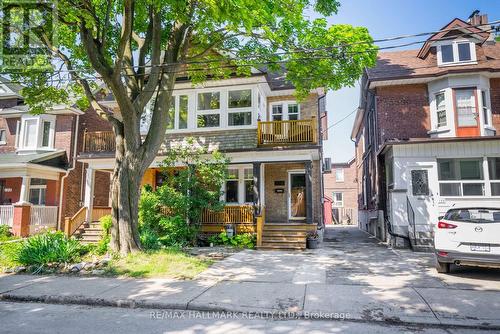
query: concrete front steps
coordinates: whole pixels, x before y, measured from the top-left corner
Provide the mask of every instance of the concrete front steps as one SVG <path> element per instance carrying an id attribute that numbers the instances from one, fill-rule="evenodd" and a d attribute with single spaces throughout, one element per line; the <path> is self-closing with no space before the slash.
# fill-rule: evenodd
<path id="1" fill-rule="evenodd" d="M 262 245 L 256 248 L 260 250 L 305 250 L 306 244 L 307 232 L 316 230 L 316 225 L 312 224 L 294 223 L 265 223 L 263 228 L 262 241 Z"/>
<path id="2" fill-rule="evenodd" d="M 83 244 L 95 244 L 101 240 L 103 230 L 102 230 L 100 222 L 96 221 L 89 223 L 85 222 L 75 231 L 74 236 L 80 239 Z"/>

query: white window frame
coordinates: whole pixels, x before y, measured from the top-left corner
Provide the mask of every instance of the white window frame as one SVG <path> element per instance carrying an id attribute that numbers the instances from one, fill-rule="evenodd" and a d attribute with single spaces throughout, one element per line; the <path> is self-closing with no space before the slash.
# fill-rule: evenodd
<path id="1" fill-rule="evenodd" d="M 435 113 L 436 121 L 436 128 L 443 128 L 448 126 L 448 114 L 447 105 L 446 92 L 444 91 L 440 91 L 435 93 L 434 94 Z M 443 95 L 444 99 L 443 100 L 444 104 L 444 108 L 440 109 L 437 100 L 437 96 L 439 95 Z M 444 111 L 445 117 L 445 123 L 440 125 L 439 120 L 439 112 L 442 112 L 440 111 Z"/>
<path id="2" fill-rule="evenodd" d="M 274 122 L 273 111 L 273 106 L 280 105 L 282 105 L 282 120 L 285 121 L 289 120 L 288 106 L 291 105 L 297 105 L 298 111 L 297 116 L 297 120 L 301 120 L 301 104 L 294 100 L 286 100 L 284 101 L 280 101 L 272 102 L 269 104 L 269 108 L 270 120 Z"/>
<path id="3" fill-rule="evenodd" d="M 201 91 L 195 91 L 195 115 L 196 115 L 195 119 L 196 129 L 214 129 L 221 128 L 224 122 L 222 115 L 222 111 L 224 104 L 227 104 L 227 101 L 225 101 L 223 92 L 220 90 L 205 90 Z M 205 94 L 208 93 L 219 93 L 219 109 L 209 109 L 205 110 L 201 109 L 201 110 L 198 109 L 199 99 L 199 94 Z M 205 115 L 219 115 L 219 126 L 202 127 L 198 126 L 198 116 L 202 116 Z"/>
<path id="4" fill-rule="evenodd" d="M 500 196 L 491 196 L 491 184 L 500 182 L 497 180 L 491 180 L 490 178 L 488 164 L 488 158 L 499 158 L 500 156 L 489 155 L 486 157 L 477 157 L 455 158 L 439 158 L 436 160 L 477 160 L 481 161 L 481 167 L 482 179 L 474 180 L 443 180 L 439 179 L 439 163 L 440 162 L 436 161 L 437 174 L 438 178 L 438 188 L 439 196 L 445 198 L 454 198 L 458 199 L 475 198 L 486 198 L 491 197 L 496 198 L 500 198 Z M 483 184 L 483 195 L 463 195 L 463 185 L 470 183 Z M 450 195 L 442 195 L 440 189 L 440 184 L 446 184 L 460 184 L 461 195 L 456 196 Z"/>
<path id="5" fill-rule="evenodd" d="M 253 202 L 245 202 L 245 181 L 250 180 L 245 178 L 245 174 L 244 173 L 245 169 L 251 169 L 253 174 L 253 165 L 231 165 L 226 168 L 238 170 L 238 175 L 237 179 L 225 180 L 223 187 L 223 192 L 222 200 L 225 201 L 226 197 L 227 185 L 227 181 L 237 181 L 238 185 L 238 202 L 225 202 L 229 205 L 238 205 L 253 204 Z M 252 179 L 253 182 L 253 176 Z"/>
<path id="6" fill-rule="evenodd" d="M 7 129 L 5 128 L 0 128 L 0 145 L 6 145 L 7 141 Z M 3 139 L 1 138 L 4 137 Z"/>
<path id="7" fill-rule="evenodd" d="M 227 108 L 227 119 L 226 126 L 229 128 L 236 128 L 241 127 L 250 126 L 254 123 L 253 120 L 254 116 L 253 118 L 254 113 L 253 112 L 255 104 L 254 97 L 254 92 L 252 88 L 243 88 L 239 89 L 228 89 L 227 92 L 226 106 Z M 237 91 L 250 91 L 250 102 L 251 102 L 249 107 L 234 108 L 230 108 L 229 103 L 229 96 L 230 92 L 234 92 Z M 250 120 L 251 120 L 250 124 L 238 125 L 230 125 L 229 122 L 229 115 L 231 114 L 235 114 L 238 113 L 250 113 Z"/>
<path id="8" fill-rule="evenodd" d="M 335 181 L 338 182 L 344 182 L 345 178 L 345 173 L 344 168 L 335 168 Z M 337 172 L 341 172 L 341 176 L 339 179 Z"/>
<path id="9" fill-rule="evenodd" d="M 344 206 L 343 196 L 343 192 L 335 191 L 332 194 L 332 206 L 335 208 L 343 208 Z M 337 201 L 336 195 L 339 194 L 340 194 L 342 199 L 339 201 Z"/>
<path id="10" fill-rule="evenodd" d="M 436 45 L 437 49 L 437 56 L 438 66 L 451 66 L 456 65 L 473 64 L 477 64 L 477 58 L 476 54 L 475 43 L 465 39 L 456 40 L 449 42 L 449 41 L 437 43 Z M 469 44 L 471 60 L 461 61 L 459 59 L 458 45 L 461 44 L 465 44 L 465 42 Z M 444 45 L 451 45 L 453 54 L 453 61 L 449 62 L 443 62 L 441 47 Z"/>
<path id="11" fill-rule="evenodd" d="M 20 139 L 18 142 L 18 149 L 31 151 L 36 150 L 54 150 L 55 132 L 56 116 L 54 115 L 25 116 L 23 115 L 21 119 L 20 135 Z M 28 135 L 33 135 L 26 132 L 27 130 L 26 123 L 32 121 L 36 121 L 35 132 L 35 146 L 26 146 L 25 143 Z M 43 125 L 45 121 L 50 123 L 49 137 L 48 146 L 42 146 L 43 136 Z"/>
<path id="12" fill-rule="evenodd" d="M 480 118 L 484 119 L 483 120 L 483 126 L 490 127 L 492 126 L 492 118 L 490 104 L 490 95 L 489 90 L 485 89 L 480 89 L 480 87 L 478 87 L 478 92 L 480 96 L 480 102 L 479 100 L 481 113 Z"/>
<path id="13" fill-rule="evenodd" d="M 39 193 L 38 198 L 38 203 L 32 203 L 34 205 L 46 205 L 47 186 L 46 184 L 44 185 L 30 185 L 29 190 L 29 199 L 31 203 L 31 192 L 33 190 L 38 190 Z M 40 203 L 41 196 L 41 192 L 44 191 L 45 193 L 44 200 L 45 198 L 45 203 Z"/>

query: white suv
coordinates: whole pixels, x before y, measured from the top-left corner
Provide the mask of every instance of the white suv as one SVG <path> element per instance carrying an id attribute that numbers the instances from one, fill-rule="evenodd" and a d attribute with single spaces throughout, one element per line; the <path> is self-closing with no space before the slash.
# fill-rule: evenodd
<path id="1" fill-rule="evenodd" d="M 469 203 L 466 205 L 457 205 L 448 210 L 445 215 L 434 228 L 434 245 L 436 257 L 436 268 L 439 273 L 446 273 L 450 272 L 450 265 L 453 263 L 459 265 L 481 266 L 492 267 L 500 267 L 500 203 L 471 205 Z"/>

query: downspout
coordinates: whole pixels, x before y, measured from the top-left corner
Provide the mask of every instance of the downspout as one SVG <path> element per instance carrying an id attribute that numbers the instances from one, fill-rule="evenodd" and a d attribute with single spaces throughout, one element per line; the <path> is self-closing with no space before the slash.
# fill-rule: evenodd
<path id="1" fill-rule="evenodd" d="M 60 230 L 61 228 L 62 210 L 62 206 L 64 186 L 65 179 L 68 177 L 69 173 L 75 169 L 76 165 L 77 146 L 79 129 L 79 114 L 77 114 L 76 117 L 75 132 L 73 148 L 73 155 L 71 163 L 71 166 L 66 172 L 61 179 L 60 193 L 59 204 L 59 210 L 58 217 L 59 217 L 57 225 L 57 230 Z"/>
<path id="2" fill-rule="evenodd" d="M 323 170 L 323 161 L 324 157 L 323 146 L 323 133 L 322 124 L 321 109 L 320 107 L 322 99 L 325 99 L 325 118 L 327 113 L 326 108 L 326 93 L 319 97 L 317 101 L 318 107 L 318 142 L 320 146 L 320 157 L 319 164 L 320 168 L 319 172 L 320 180 L 321 205 L 321 211 L 320 215 L 322 219 L 321 222 L 321 228 L 325 227 L 324 226 L 324 193 Z"/>

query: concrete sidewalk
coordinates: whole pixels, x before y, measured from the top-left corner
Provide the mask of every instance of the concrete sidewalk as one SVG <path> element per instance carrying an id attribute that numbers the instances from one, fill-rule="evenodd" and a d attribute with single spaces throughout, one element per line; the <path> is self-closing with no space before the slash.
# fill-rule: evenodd
<path id="1" fill-rule="evenodd" d="M 181 281 L 162 279 L 129 279 L 86 277 L 42 276 L 18 275 L 0 276 L 0 300 L 30 301 L 92 305 L 191 310 L 264 313 L 282 315 L 287 311 L 303 317 L 344 318 L 361 321 L 375 321 L 437 325 L 454 325 L 466 327 L 500 329 L 500 285 L 498 272 L 482 272 L 475 276 L 473 271 L 467 274 L 439 275 L 429 266 L 430 255 L 407 252 L 395 252 L 379 245 L 374 240 L 350 230 L 343 240 L 342 233 L 338 233 L 335 241 L 325 243 L 322 249 L 298 253 L 253 251 L 243 251 L 215 264 L 192 281 Z"/>

